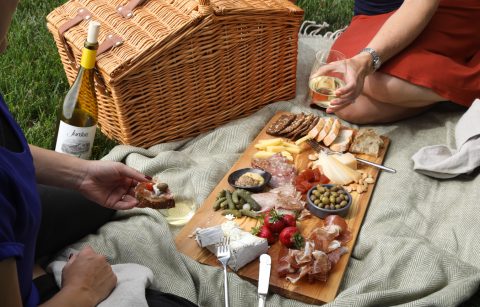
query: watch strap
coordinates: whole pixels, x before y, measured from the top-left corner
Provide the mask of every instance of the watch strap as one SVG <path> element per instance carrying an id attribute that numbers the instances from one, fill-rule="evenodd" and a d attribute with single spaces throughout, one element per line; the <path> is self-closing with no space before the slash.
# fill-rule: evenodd
<path id="1" fill-rule="evenodd" d="M 359 52 L 366 52 L 370 54 L 372 58 L 373 70 L 375 71 L 379 69 L 382 63 L 382 62 L 378 54 L 373 48 L 368 48 L 368 47 L 363 49 Z"/>

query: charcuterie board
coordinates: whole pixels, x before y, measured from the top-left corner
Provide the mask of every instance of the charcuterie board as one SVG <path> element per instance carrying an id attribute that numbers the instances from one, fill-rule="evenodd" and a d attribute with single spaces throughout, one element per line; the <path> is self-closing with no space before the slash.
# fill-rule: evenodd
<path id="1" fill-rule="evenodd" d="M 283 278 L 278 277 L 276 273 L 277 267 L 278 255 L 281 248 L 281 243 L 277 242 L 270 247 L 268 252 L 272 259 L 272 263 L 270 283 L 270 291 L 274 292 L 286 297 L 299 300 L 308 303 L 316 304 L 330 302 L 335 298 L 344 274 L 370 200 L 379 174 L 379 170 L 371 166 L 359 164 L 359 168 L 375 179 L 375 183 L 368 186 L 367 190 L 360 194 L 352 192 L 352 205 L 345 219 L 352 234 L 352 238 L 347 244 L 349 252 L 341 257 L 339 261 L 332 269 L 326 282 L 317 281 L 310 283 L 305 280 L 301 280 L 294 285 Z M 227 221 L 220 211 L 214 211 L 212 207 L 219 191 L 230 188 L 227 179 L 230 173 L 238 169 L 251 166 L 252 157 L 258 150 L 253 146 L 260 140 L 274 138 L 266 133 L 267 128 L 285 112 L 278 112 L 273 117 L 230 170 L 218 184 L 192 218 L 177 235 L 175 241 L 178 250 L 193 259 L 201 263 L 214 266 L 219 266 L 219 262 L 213 254 L 205 248 L 200 248 L 192 235 L 198 227 L 205 228 L 221 224 Z M 255 260 L 236 272 L 239 276 L 256 284 L 258 280 L 259 261 Z M 323 220 L 313 216 L 300 222 L 301 233 L 308 234 L 313 228 L 323 226 Z M 294 157 L 295 166 L 299 171 L 307 168 L 309 154 L 314 152 L 306 145 L 306 149 Z M 357 156 L 382 165 L 389 143 L 389 139 L 383 136 L 384 145 L 377 158 L 365 155 L 357 155 Z M 252 218 L 243 217 L 234 221 L 248 232 L 253 226 L 257 226 L 258 221 Z"/>

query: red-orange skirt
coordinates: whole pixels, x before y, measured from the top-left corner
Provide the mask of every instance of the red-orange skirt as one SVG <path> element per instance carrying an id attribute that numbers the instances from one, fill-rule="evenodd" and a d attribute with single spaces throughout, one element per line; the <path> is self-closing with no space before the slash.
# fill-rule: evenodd
<path id="1" fill-rule="evenodd" d="M 480 98 L 480 0 L 443 0 L 440 4 L 430 23 L 415 41 L 400 53 L 383 64 L 379 71 L 406 80 L 411 83 L 431 89 L 441 96 L 463 106 L 470 106 L 475 98 Z M 372 16 L 356 15 L 347 29 L 335 42 L 332 48 L 341 51 L 348 57 L 354 56 L 367 45 L 383 24 L 394 12 Z"/>

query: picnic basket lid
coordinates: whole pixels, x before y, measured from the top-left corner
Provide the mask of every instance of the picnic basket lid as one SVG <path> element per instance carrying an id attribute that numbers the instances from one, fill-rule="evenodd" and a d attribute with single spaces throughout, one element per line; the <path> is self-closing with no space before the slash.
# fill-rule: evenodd
<path id="1" fill-rule="evenodd" d="M 108 52 L 101 53 L 102 45 L 100 45 L 97 65 L 107 79 L 120 78 L 139 65 L 145 65 L 153 57 L 173 47 L 178 40 L 184 39 L 196 31 L 209 31 L 207 26 L 211 25 L 214 18 L 229 18 L 238 23 L 238 30 L 241 36 L 241 29 L 242 17 L 260 16 L 281 22 L 279 17 L 289 15 L 303 15 L 303 11 L 287 0 L 71 0 L 52 11 L 47 17 L 50 31 L 64 27 L 68 23 L 73 24 L 72 20 L 78 17 L 78 22 L 66 30 L 62 34 L 74 54 L 79 57 L 86 36 L 89 18 L 101 22 L 99 42 L 106 42 L 113 37 L 117 39 L 108 48 Z"/>

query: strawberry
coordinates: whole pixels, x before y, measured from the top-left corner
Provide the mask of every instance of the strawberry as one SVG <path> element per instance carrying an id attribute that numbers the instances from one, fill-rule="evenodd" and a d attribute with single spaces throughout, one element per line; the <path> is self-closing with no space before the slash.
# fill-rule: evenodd
<path id="1" fill-rule="evenodd" d="M 268 227 L 264 225 L 263 225 L 259 227 L 253 227 L 251 231 L 251 233 L 259 237 L 267 239 L 269 245 L 275 243 L 276 239 L 274 235 Z"/>
<path id="2" fill-rule="evenodd" d="M 296 217 L 294 215 L 290 214 L 286 214 L 282 216 L 284 217 L 282 218 L 286 225 L 286 227 L 292 226 L 295 227 L 296 225 Z"/>
<path id="3" fill-rule="evenodd" d="M 300 249 L 304 246 L 304 239 L 303 237 L 300 233 L 297 227 L 291 227 L 291 226 L 283 229 L 280 234 L 279 237 L 280 242 L 287 248 Z"/>
<path id="4" fill-rule="evenodd" d="M 273 233 L 277 233 L 281 232 L 284 227 L 286 226 L 285 221 L 281 218 L 284 217 L 274 209 L 269 210 L 264 217 L 264 225 L 266 225 Z"/>

